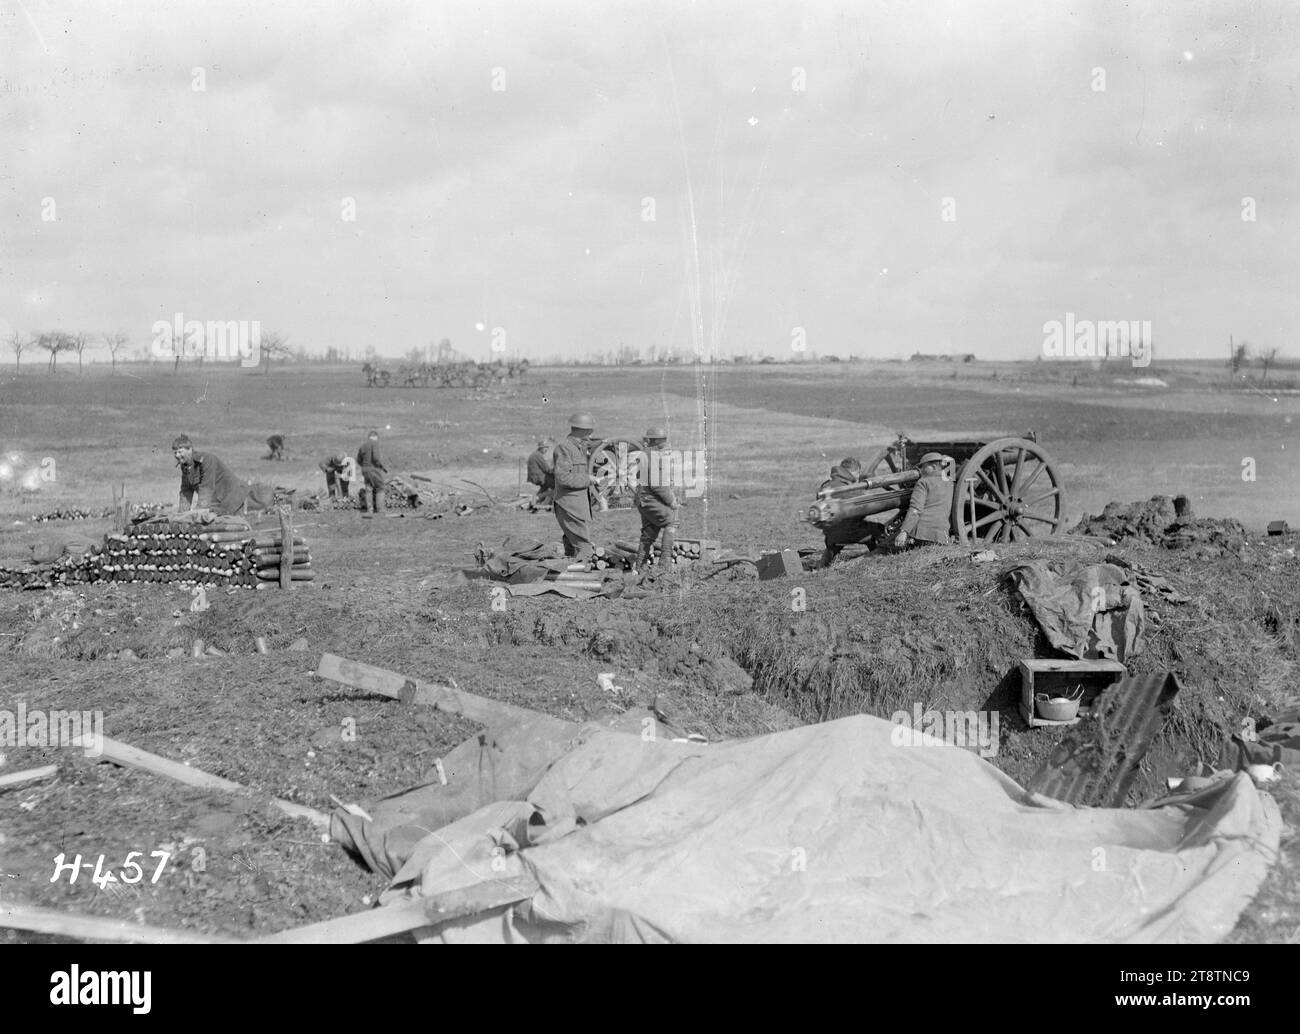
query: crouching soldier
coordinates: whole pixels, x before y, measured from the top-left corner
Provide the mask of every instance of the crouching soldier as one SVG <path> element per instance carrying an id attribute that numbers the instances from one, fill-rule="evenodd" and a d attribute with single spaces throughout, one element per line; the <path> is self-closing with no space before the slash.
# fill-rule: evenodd
<path id="1" fill-rule="evenodd" d="M 824 530 L 825 547 L 820 563 L 821 568 L 829 567 L 846 546 L 872 541 L 878 533 L 880 526 L 861 522 L 846 522 Z M 819 494 L 853 484 L 861 480 L 861 464 L 856 458 L 848 457 L 830 469 L 830 477 L 817 489 Z"/>
<path id="2" fill-rule="evenodd" d="M 555 458 L 556 441 L 551 438 L 546 438 L 538 442 L 537 448 L 527 459 L 527 483 L 537 486 L 538 491 L 531 504 L 532 509 L 551 506 L 555 490 Z"/>
<path id="3" fill-rule="evenodd" d="M 325 459 L 319 466 L 325 476 L 329 498 L 348 501 L 350 496 L 350 486 L 360 478 L 356 461 L 343 453 Z"/>
<path id="4" fill-rule="evenodd" d="M 634 498 L 642 523 L 638 553 L 632 569 L 636 572 L 647 563 L 656 540 L 662 536 L 660 544 L 660 563 L 664 565 L 672 562 L 677 526 L 677 516 L 680 505 L 670 484 L 658 483 L 665 480 L 662 474 L 663 465 L 656 454 L 667 447 L 667 433 L 658 427 L 648 429 L 645 435 L 648 470 L 641 473 Z"/>
<path id="5" fill-rule="evenodd" d="M 284 461 L 287 457 L 284 435 L 275 434 L 267 438 L 267 442 L 269 454 L 266 459 L 278 461 Z"/>
<path id="6" fill-rule="evenodd" d="M 172 443 L 172 451 L 177 464 L 182 469 L 176 512 L 183 513 L 195 508 L 197 499 L 197 509 L 210 509 L 219 515 L 233 515 L 243 513 L 248 490 L 246 483 L 236 477 L 222 461 L 212 454 L 195 450 L 189 437 L 183 434 L 176 437 Z"/>
<path id="7" fill-rule="evenodd" d="M 930 452 L 921 457 L 919 468 L 922 476 L 914 484 L 907 513 L 900 531 L 893 542 L 896 547 L 901 548 L 911 545 L 947 544 L 951 537 L 951 519 L 954 491 L 953 477 L 951 471 L 956 465 L 950 458 L 938 453 Z"/>
<path id="8" fill-rule="evenodd" d="M 363 481 L 360 498 L 362 512 L 367 512 L 367 496 L 370 495 L 370 510 L 374 513 L 384 512 L 385 507 L 386 469 L 378 451 L 378 431 L 370 431 L 367 438 L 358 451 L 356 459 Z"/>

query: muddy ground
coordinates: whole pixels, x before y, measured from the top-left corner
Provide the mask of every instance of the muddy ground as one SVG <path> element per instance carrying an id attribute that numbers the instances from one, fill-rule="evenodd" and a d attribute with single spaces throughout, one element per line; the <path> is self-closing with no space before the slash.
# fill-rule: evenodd
<path id="1" fill-rule="evenodd" d="M 649 601 L 510 600 L 502 613 L 483 585 L 436 589 L 428 576 L 472 563 L 476 546 L 555 540 L 553 519 L 501 506 L 432 522 L 413 512 L 370 520 L 344 510 L 299 515 L 318 580 L 290 591 L 214 591 L 208 611 L 191 612 L 189 591 L 160 585 L 105 585 L 53 592 L 0 592 L 0 707 L 101 709 L 107 735 L 251 787 L 250 798 L 205 793 L 63 750 L 9 749 L 0 774 L 55 762 L 56 778 L 0 792 L 0 895 L 14 901 L 245 938 L 364 909 L 384 887 L 304 821 L 288 819 L 260 799 L 268 794 L 329 811 L 329 796 L 363 802 L 424 780 L 435 760 L 475 731 L 467 722 L 317 679 L 311 672 L 326 651 L 573 719 L 656 704 L 685 730 L 716 738 L 753 735 L 825 716 L 753 641 L 756 628 L 806 643 L 810 678 L 847 663 L 922 667 L 948 706 L 1002 706 L 1006 747 L 993 762 L 1024 779 L 1055 740 L 1024 729 L 1003 686 L 1009 660 L 1041 648 L 1034 627 L 997 585 L 1002 566 L 975 571 L 964 556 L 922 578 L 900 558 L 866 559 L 800 579 L 810 604 L 803 617 L 790 612 L 788 584 L 754 582 L 748 572 L 674 588 Z M 780 379 L 752 370 L 700 395 L 686 371 L 544 372 L 506 392 L 364 390 L 343 370 L 264 376 L 219 372 L 202 379 L 143 370 L 131 377 L 26 377 L 4 384 L 0 444 L 27 457 L 54 455 L 59 475 L 37 494 L 0 494 L 0 550 L 16 556 L 35 543 L 102 535 L 105 521 L 30 522 L 31 515 L 63 505 L 106 506 L 108 473 L 138 499 L 167 500 L 175 493 L 167 441 L 182 429 L 247 475 L 305 490 L 319 487 L 314 463 L 378 425 L 395 469 L 429 471 L 480 503 L 478 481 L 499 505 L 517 494 L 519 460 L 578 404 L 594 410 L 607 433 L 636 433 L 644 422 L 666 421 L 685 446 L 708 399 L 714 484 L 709 498 L 688 501 L 684 534 L 717 537 L 740 551 L 818 544 L 818 534 L 794 519 L 831 461 L 891 436 L 890 423 L 910 416 L 912 433 L 997 436 L 1052 417 L 1050 385 L 1025 381 L 1026 411 L 982 383 L 911 385 L 947 405 L 927 407 L 884 379 Z M 1167 572 L 1202 608 L 1179 611 L 1157 605 L 1170 630 L 1150 660 L 1185 668 L 1195 736 L 1235 720 L 1242 709 L 1268 710 L 1294 681 L 1296 631 L 1295 539 L 1264 539 L 1263 520 L 1283 516 L 1277 466 L 1261 463 L 1258 483 L 1242 482 L 1240 464 L 1206 483 L 1176 468 L 1197 433 L 1216 436 L 1206 455 L 1283 457 L 1295 437 L 1285 405 L 1248 413 L 1235 398 L 1209 423 L 1197 411 L 1207 393 L 1192 384 L 1166 420 L 1144 409 L 1131 426 L 1148 454 L 1168 449 L 1169 465 L 1126 468 L 1122 438 L 1100 431 L 1096 448 L 1076 447 L 1068 424 L 1086 411 L 1096 429 L 1131 409 L 1126 390 L 1099 383 L 1048 431 L 1067 486 L 1071 522 L 1109 502 L 1188 491 L 1200 513 L 1239 517 L 1249 538 L 1246 556 L 1195 557 L 1146 542 L 1114 547 Z M 1285 941 L 1300 928 L 1294 812 L 1289 812 L 1288 852 L 1236 937 Z M 95 860 L 119 872 L 132 851 L 145 872 L 139 885 L 94 885 Z M 635 537 L 635 515 L 616 511 L 599 518 L 598 540 Z M 260 459 L 269 432 L 288 434 L 292 458 L 280 465 Z M 925 642 L 935 623 L 964 653 L 959 664 Z M 75 882 L 53 877 L 58 854 L 88 863 Z M 1111 493 L 1092 469 L 1102 447 L 1121 485 Z M 994 630 L 971 647 L 971 608 L 980 606 Z M 1207 626 L 1222 626 L 1223 642 L 1175 656 L 1181 642 L 1208 640 Z M 858 635 L 857 657 L 826 654 L 827 643 Z M 221 648 L 226 657 L 190 657 L 196 637 Z M 1160 754 L 1160 765 L 1187 764 L 1174 744 Z M 620 695 L 599 688 L 599 673 L 613 672 Z M 1077 552 L 1101 558 L 1111 546 L 1079 544 Z"/>

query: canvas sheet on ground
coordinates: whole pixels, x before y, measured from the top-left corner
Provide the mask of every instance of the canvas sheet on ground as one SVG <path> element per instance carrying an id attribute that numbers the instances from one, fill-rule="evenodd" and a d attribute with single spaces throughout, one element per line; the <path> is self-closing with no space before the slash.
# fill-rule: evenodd
<path id="1" fill-rule="evenodd" d="M 481 807 L 422 840 L 383 901 L 410 895 L 431 896 L 480 883 L 532 876 L 540 888 L 524 901 L 418 931 L 421 941 L 936 942 L 1213 942 L 1229 932 L 1277 856 L 1282 821 L 1275 803 L 1241 774 L 1177 803 L 1136 810 L 1083 809 L 1029 794 L 974 753 L 942 745 L 894 745 L 891 723 L 864 715 L 761 737 L 706 746 L 600 731 L 558 758 L 524 800 Z"/>

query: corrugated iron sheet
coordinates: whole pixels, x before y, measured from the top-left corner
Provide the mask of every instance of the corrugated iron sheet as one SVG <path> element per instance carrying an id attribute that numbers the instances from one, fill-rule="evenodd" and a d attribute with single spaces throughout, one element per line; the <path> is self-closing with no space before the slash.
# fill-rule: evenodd
<path id="1" fill-rule="evenodd" d="M 1138 766 L 1173 709 L 1181 687 L 1173 672 L 1159 672 L 1125 678 L 1108 688 L 1093 704 L 1093 718 L 1083 720 L 1058 746 L 1030 781 L 1029 790 L 1078 805 L 1121 808 L 1138 773 Z"/>

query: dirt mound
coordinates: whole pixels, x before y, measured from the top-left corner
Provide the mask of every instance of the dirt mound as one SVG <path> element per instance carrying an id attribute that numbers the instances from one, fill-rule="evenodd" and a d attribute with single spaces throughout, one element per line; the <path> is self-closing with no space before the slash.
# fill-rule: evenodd
<path id="1" fill-rule="evenodd" d="M 1086 514 L 1070 533 L 1096 536 L 1110 539 L 1117 543 L 1138 540 L 1169 549 L 1188 550 L 1196 558 L 1205 558 L 1233 556 L 1244 559 L 1248 549 L 1248 539 L 1244 527 L 1234 519 L 1195 518 L 1185 497 L 1154 496 L 1150 500 L 1125 504 L 1109 502 L 1100 516 Z"/>
<path id="2" fill-rule="evenodd" d="M 647 600 L 639 607 L 636 601 L 614 601 L 600 608 L 560 609 L 522 599 L 508 614 L 494 614 L 490 634 L 496 643 L 516 645 L 537 642 L 548 647 L 566 647 L 610 665 L 695 682 L 708 692 L 721 694 L 745 692 L 752 688 L 753 679 L 715 638 L 690 635 L 671 618 L 671 601 Z"/>
<path id="3" fill-rule="evenodd" d="M 810 723 L 862 712 L 885 717 L 911 709 L 997 710 L 1001 719 L 1001 746 L 994 763 L 1016 779 L 1027 780 L 1064 734 L 1061 730 L 1027 729 L 1020 717 L 1018 662 L 1023 658 L 1056 656 L 1005 575 L 1016 566 L 1037 558 L 1100 563 L 1115 555 L 1167 580 L 1190 600 L 1179 603 L 1144 593 L 1149 623 L 1146 649 L 1129 663 L 1132 673 L 1174 670 L 1184 687 L 1175 715 L 1150 753 L 1134 795 L 1153 795 L 1166 774 L 1185 774 L 1216 758 L 1224 739 L 1244 715 L 1265 715 L 1277 707 L 1293 680 L 1300 619 L 1290 586 L 1300 567 L 1296 557 L 1259 551 L 1250 564 L 1135 543 L 1120 550 L 1102 544 L 1062 537 L 998 546 L 996 562 L 976 563 L 959 550 L 927 550 L 855 561 L 793 579 L 692 590 L 666 600 L 646 601 L 643 613 L 665 657 L 697 645 L 701 657 L 731 657 L 751 675 L 755 694 Z M 629 637 L 628 657 L 638 657 L 644 634 Z M 601 648 L 601 637 L 588 634 L 584 648 Z"/>

